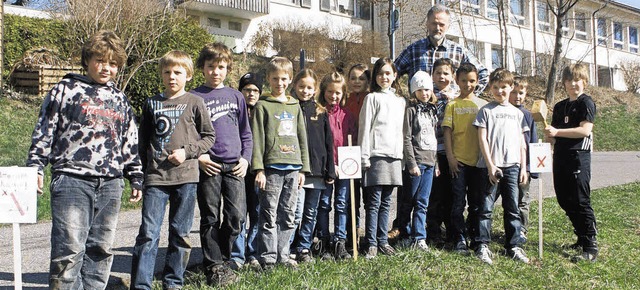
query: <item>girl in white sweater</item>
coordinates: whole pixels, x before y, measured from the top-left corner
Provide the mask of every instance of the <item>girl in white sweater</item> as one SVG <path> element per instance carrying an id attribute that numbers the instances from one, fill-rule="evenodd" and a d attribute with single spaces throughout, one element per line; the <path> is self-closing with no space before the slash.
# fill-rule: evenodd
<path id="1" fill-rule="evenodd" d="M 395 255 L 395 250 L 389 245 L 387 236 L 389 213 L 391 202 L 391 195 L 395 187 L 402 185 L 403 132 L 403 119 L 405 107 L 405 99 L 397 94 L 396 83 L 397 71 L 391 59 L 387 58 L 380 58 L 374 65 L 372 76 L 370 93 L 366 97 L 359 118 L 359 142 L 362 152 L 362 167 L 364 174 L 364 180 L 366 219 L 366 228 L 365 239 L 368 245 L 365 256 L 369 260 L 377 255 L 378 250 L 385 255 Z"/>

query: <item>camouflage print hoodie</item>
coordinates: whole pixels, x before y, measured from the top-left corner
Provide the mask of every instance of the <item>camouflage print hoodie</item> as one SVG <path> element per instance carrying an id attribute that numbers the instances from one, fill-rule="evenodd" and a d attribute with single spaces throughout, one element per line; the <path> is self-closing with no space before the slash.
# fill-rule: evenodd
<path id="1" fill-rule="evenodd" d="M 100 177 L 127 177 L 131 182 L 132 188 L 141 189 L 143 178 L 142 168 L 138 152 L 138 133 L 132 109 L 125 95 L 111 82 L 103 85 L 95 83 L 87 77 L 75 74 L 67 74 L 59 83 L 55 85 L 45 98 L 32 135 L 32 141 L 27 160 L 27 166 L 37 167 L 41 175 L 47 163 L 51 163 L 53 173 L 67 173 L 76 175 Z"/>

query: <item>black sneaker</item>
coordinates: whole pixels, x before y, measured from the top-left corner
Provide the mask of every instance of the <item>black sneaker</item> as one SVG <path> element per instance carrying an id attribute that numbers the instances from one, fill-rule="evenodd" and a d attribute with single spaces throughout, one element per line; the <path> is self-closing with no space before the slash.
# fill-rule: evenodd
<path id="1" fill-rule="evenodd" d="M 594 252 L 584 251 L 579 255 L 577 255 L 571 258 L 572 262 L 577 263 L 584 261 L 589 262 L 596 262 L 597 258 L 598 252 Z"/>
<path id="2" fill-rule="evenodd" d="M 334 256 L 336 260 L 349 259 L 351 259 L 351 256 L 346 249 L 346 241 L 341 239 L 335 242 L 334 251 Z"/>
<path id="3" fill-rule="evenodd" d="M 467 245 L 465 241 L 458 241 L 455 246 L 454 248 L 454 252 L 455 252 L 462 255 L 469 255 L 470 253 L 470 252 Z"/>
<path id="4" fill-rule="evenodd" d="M 313 258 L 309 249 L 303 249 L 298 253 L 297 258 L 298 262 L 302 263 L 306 263 L 313 262 Z"/>
<path id="5" fill-rule="evenodd" d="M 396 253 L 395 249 L 390 245 L 388 244 L 384 244 L 386 245 L 378 246 L 378 251 L 383 254 L 386 255 L 390 256 L 394 256 Z"/>
<path id="6" fill-rule="evenodd" d="M 206 276 L 207 280 L 207 285 L 215 287 L 225 287 L 234 283 L 239 279 L 235 272 L 225 265 L 217 265 L 212 268 Z"/>

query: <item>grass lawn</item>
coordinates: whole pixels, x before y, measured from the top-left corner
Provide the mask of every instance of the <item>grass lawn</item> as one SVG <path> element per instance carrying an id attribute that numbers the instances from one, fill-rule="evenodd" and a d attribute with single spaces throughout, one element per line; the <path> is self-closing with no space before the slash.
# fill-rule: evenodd
<path id="1" fill-rule="evenodd" d="M 596 263 L 571 263 L 569 257 L 579 252 L 565 248 L 575 241 L 571 225 L 554 198 L 546 199 L 544 203 L 544 259 L 538 259 L 538 218 L 537 203 L 532 203 L 531 222 L 528 244 L 524 247 L 532 262 L 528 265 L 516 262 L 505 256 L 501 245 L 504 238 L 501 207 L 497 207 L 494 217 L 494 242 L 489 245 L 494 255 L 493 266 L 485 265 L 473 256 L 462 256 L 445 250 L 433 249 L 427 253 L 402 248 L 395 257 L 380 256 L 370 261 L 361 258 L 357 261 L 338 262 L 318 261 L 314 264 L 305 264 L 294 270 L 278 267 L 271 271 L 259 274 L 247 269 L 240 272 L 240 280 L 229 289 L 638 289 L 640 285 L 639 273 L 640 263 L 640 182 L 592 191 L 592 199 L 598 223 L 600 254 Z M 190 273 L 187 286 L 183 289 L 209 289 L 204 283 L 205 279 L 201 272 Z M 155 289 L 162 289 L 158 283 Z"/>

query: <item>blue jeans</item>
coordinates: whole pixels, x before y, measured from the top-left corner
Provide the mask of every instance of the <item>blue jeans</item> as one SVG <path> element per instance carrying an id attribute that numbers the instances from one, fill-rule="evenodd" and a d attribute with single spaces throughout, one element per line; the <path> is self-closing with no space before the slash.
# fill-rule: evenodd
<path id="1" fill-rule="evenodd" d="M 382 246 L 388 244 L 388 238 L 387 234 L 389 230 L 388 219 L 389 221 L 389 213 L 391 205 L 391 196 L 395 186 L 387 185 L 382 185 L 376 186 L 365 187 L 365 193 L 366 197 L 365 202 L 366 218 L 365 222 L 366 228 L 365 235 L 365 239 L 369 247 Z"/>
<path id="2" fill-rule="evenodd" d="M 403 193 L 406 199 L 410 201 L 410 207 L 408 211 L 398 212 L 398 216 L 403 215 L 412 217 L 412 223 L 408 218 L 400 220 L 406 222 L 400 225 L 408 235 L 412 236 L 416 241 L 427 239 L 426 226 L 427 209 L 429 202 L 429 200 L 433 178 L 434 168 L 435 167 L 421 164 L 418 165 L 421 175 L 417 176 L 410 175 L 408 171 L 404 171 L 405 182 L 403 184 Z"/>
<path id="3" fill-rule="evenodd" d="M 522 244 L 522 238 L 520 234 L 521 227 L 521 223 L 519 214 L 518 201 L 519 190 L 518 186 L 519 172 L 519 166 L 515 165 L 510 167 L 501 167 L 503 176 L 498 183 L 491 185 L 487 175 L 483 176 L 487 181 L 482 197 L 478 213 L 478 223 L 477 229 L 478 235 L 475 240 L 477 244 L 488 244 L 491 240 L 492 215 L 498 188 L 502 196 L 502 204 L 504 211 L 505 242 L 504 246 L 507 250 Z"/>
<path id="4" fill-rule="evenodd" d="M 472 242 L 476 236 L 475 229 L 475 224 L 477 224 L 477 214 L 479 201 L 478 198 L 483 187 L 483 180 L 486 179 L 486 169 L 482 169 L 474 166 L 470 166 L 462 164 L 459 168 L 458 176 L 451 180 L 453 196 L 452 202 L 451 217 L 452 238 L 454 242 L 462 242 L 466 241 L 465 235 L 468 234 Z M 468 201 L 468 210 L 467 223 L 471 232 L 466 233 L 466 228 L 464 216 L 464 211 Z"/>
<path id="5" fill-rule="evenodd" d="M 314 229 L 316 225 L 316 219 L 318 212 L 318 207 L 321 194 L 323 190 L 317 189 L 304 189 L 305 198 L 304 199 L 304 207 L 302 219 L 300 226 L 299 237 L 297 247 L 298 253 L 304 249 L 310 249 L 311 245 L 312 245 Z"/>
<path id="6" fill-rule="evenodd" d="M 347 240 L 347 235 L 348 221 L 350 221 L 350 179 L 336 179 L 334 185 L 335 189 L 334 206 L 335 210 L 334 215 L 334 240 Z"/>
<path id="7" fill-rule="evenodd" d="M 327 241 L 330 239 L 329 219 L 329 215 L 332 209 L 331 203 L 333 192 L 334 184 L 327 184 L 326 189 L 322 190 L 319 201 L 318 208 L 316 228 L 316 234 L 319 239 Z"/>
<path id="8" fill-rule="evenodd" d="M 196 198 L 197 184 L 193 183 L 171 186 L 147 186 L 143 195 L 142 221 L 133 251 L 132 262 L 131 289 L 151 289 L 162 223 L 164 216 L 167 202 L 169 202 L 169 241 L 163 273 L 163 288 L 182 287 L 184 283 L 184 273 L 188 264 L 191 248 L 189 236 L 192 227 Z"/>
<path id="9" fill-rule="evenodd" d="M 52 289 L 104 289 L 107 285 L 113 260 L 113 255 L 111 251 L 116 232 L 117 222 L 124 182 L 122 178 L 88 177 L 66 174 L 54 174 L 50 185 L 52 222 L 51 239 L 51 255 L 49 284 Z"/>
<path id="10" fill-rule="evenodd" d="M 236 164 L 226 163 L 221 163 L 222 166 L 220 174 L 209 176 L 201 171 L 197 198 L 201 216 L 200 235 L 203 254 L 203 265 L 206 270 L 210 270 L 212 267 L 223 264 L 223 260 L 230 257 L 231 248 L 237 237 L 241 232 L 246 215 L 246 196 L 244 178 L 233 174 L 232 169 Z"/>
<path id="11" fill-rule="evenodd" d="M 305 191 L 309 189 L 301 188 L 300 188 L 297 195 L 298 197 L 296 201 L 296 206 L 294 218 L 294 223 L 295 225 L 294 230 L 290 238 L 290 247 L 294 246 L 294 241 L 296 237 L 296 230 L 300 228 L 299 227 L 303 218 L 303 214 L 305 203 Z"/>
<path id="12" fill-rule="evenodd" d="M 231 259 L 241 264 L 245 263 L 246 259 L 257 259 L 256 252 L 257 254 L 256 238 L 258 231 L 258 225 L 259 207 L 258 198 L 259 190 L 254 185 L 255 179 L 255 175 L 248 172 L 245 178 L 246 200 L 249 226 L 248 231 L 246 227 L 247 221 L 243 223 L 241 232 L 238 236 L 233 244 L 231 252 Z"/>
<path id="13" fill-rule="evenodd" d="M 284 263 L 289 260 L 290 238 L 295 228 L 294 217 L 298 191 L 298 170 L 280 170 L 265 168 L 266 182 L 266 186 L 265 190 L 260 190 L 260 212 L 259 221 L 258 244 L 260 255 L 261 264 L 274 264 L 277 262 Z"/>

